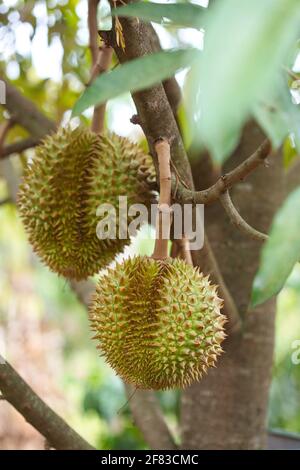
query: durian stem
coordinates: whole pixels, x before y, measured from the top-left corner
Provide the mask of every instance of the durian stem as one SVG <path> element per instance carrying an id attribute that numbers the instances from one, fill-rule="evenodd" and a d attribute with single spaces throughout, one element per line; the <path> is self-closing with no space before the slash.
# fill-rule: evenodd
<path id="1" fill-rule="evenodd" d="M 185 260 L 187 264 L 192 265 L 193 265 L 192 257 L 191 256 L 189 239 L 184 236 L 183 237 L 183 238 L 179 240 L 177 240 L 178 246 L 178 257 L 180 257 Z"/>
<path id="2" fill-rule="evenodd" d="M 88 0 L 88 17 L 89 37 L 92 60 L 91 76 L 88 85 L 99 75 L 109 69 L 113 53 L 113 49 L 109 46 L 104 45 L 103 47 L 99 48 L 97 40 L 98 39 L 97 10 L 100 0 Z M 96 133 L 100 133 L 103 131 L 105 114 L 106 103 L 103 104 L 94 108 L 93 118 L 91 125 L 91 130 Z"/>
<path id="3" fill-rule="evenodd" d="M 99 57 L 95 66 L 97 70 L 97 76 L 104 72 L 108 70 L 110 66 L 113 52 L 112 48 L 108 46 L 104 46 L 99 53 Z M 100 133 L 103 131 L 104 125 L 106 107 L 106 103 L 101 104 L 103 105 L 95 106 L 93 116 L 91 127 L 91 130 L 96 133 Z"/>
<path id="4" fill-rule="evenodd" d="M 154 250 L 152 258 L 162 260 L 168 257 L 168 245 L 170 237 L 171 217 L 171 180 L 170 157 L 170 145 L 166 139 L 159 139 L 155 144 L 155 150 L 157 154 L 159 171 L 160 189 L 160 193 L 156 226 L 156 238 Z"/>

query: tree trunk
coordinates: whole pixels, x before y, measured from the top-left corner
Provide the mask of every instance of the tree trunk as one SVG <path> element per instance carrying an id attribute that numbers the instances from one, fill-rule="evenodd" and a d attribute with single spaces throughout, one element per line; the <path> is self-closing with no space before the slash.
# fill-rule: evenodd
<path id="1" fill-rule="evenodd" d="M 261 243 L 248 238 L 231 225 L 219 203 L 206 208 L 205 217 L 207 230 L 222 273 L 244 320 L 243 331 L 238 336 L 228 337 L 224 346 L 225 352 L 214 370 L 210 370 L 208 374 L 201 382 L 190 387 L 182 394 L 181 423 L 183 448 L 214 449 L 260 449 L 266 446 L 266 418 L 273 354 L 275 305 L 275 298 L 256 309 L 248 309 L 253 279 L 258 266 Z M 279 155 L 272 159 L 269 167 L 256 170 L 247 181 L 237 185 L 232 192 L 233 199 L 242 216 L 258 230 L 267 231 L 275 211 L 280 203 L 283 183 L 282 161 Z M 265 138 L 256 124 L 250 123 L 245 130 L 239 147 L 226 166 L 225 171 L 233 167 L 252 153 Z M 202 189 L 203 182 L 200 164 L 200 173 L 194 176 L 198 189 Z M 199 178 L 202 184 L 198 183 Z"/>

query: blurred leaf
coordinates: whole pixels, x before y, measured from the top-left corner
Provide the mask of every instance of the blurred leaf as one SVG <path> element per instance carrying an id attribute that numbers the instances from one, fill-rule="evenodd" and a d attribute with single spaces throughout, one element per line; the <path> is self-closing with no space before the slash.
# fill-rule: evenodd
<path id="1" fill-rule="evenodd" d="M 112 10 L 112 15 L 114 16 L 137 17 L 145 21 L 150 21 L 163 24 L 169 22 L 165 20 L 171 21 L 179 26 L 187 27 L 200 28 L 204 12 L 205 11 L 203 7 L 196 5 L 187 3 L 183 4 L 166 4 L 147 2 L 141 2 L 139 3 L 134 3 Z"/>
<path id="2" fill-rule="evenodd" d="M 84 399 L 83 406 L 85 410 L 93 409 L 97 411 L 101 417 L 108 421 L 112 420 L 117 416 L 119 411 L 127 401 L 126 397 L 122 383 L 118 378 L 112 377 L 110 381 L 103 384 L 99 387 L 90 387 L 86 392 Z"/>
<path id="3" fill-rule="evenodd" d="M 267 94 L 262 101 L 255 105 L 253 113 L 258 122 L 265 131 L 271 140 L 274 148 L 278 148 L 289 134 L 292 134 L 296 148 L 300 153 L 300 107 L 292 102 L 292 99 L 290 91 L 286 82 L 280 77 L 276 89 L 272 89 L 268 97 Z"/>
<path id="4" fill-rule="evenodd" d="M 75 105 L 73 112 L 73 116 L 78 115 L 92 105 L 98 105 L 105 102 L 109 99 L 129 91 L 136 91 L 144 89 L 170 77 L 178 70 L 189 66 L 195 59 L 199 57 L 199 51 L 192 49 L 164 51 L 138 58 L 119 66 L 115 69 L 111 71 L 98 76 L 95 80 L 85 91 Z"/>
<path id="5" fill-rule="evenodd" d="M 298 153 L 294 145 L 293 144 L 291 137 L 290 136 L 286 138 L 283 147 L 283 153 L 284 167 L 287 168 L 290 166 L 290 165 L 298 155 Z"/>
<path id="6" fill-rule="evenodd" d="M 216 162 L 221 164 L 234 149 L 238 142 L 241 129 L 250 114 L 251 108 L 266 92 L 269 96 L 270 89 L 274 86 L 273 79 L 294 42 L 297 36 L 299 27 L 300 9 L 298 0 L 253 0 L 249 2 L 242 2 L 238 0 L 228 0 L 224 2 L 215 2 L 205 16 L 205 22 L 204 26 L 206 31 L 204 51 L 199 62 L 195 66 L 188 85 L 194 90 L 191 94 L 190 107 L 196 119 L 196 135 L 200 135 L 203 142 L 211 151 Z"/>
<path id="7" fill-rule="evenodd" d="M 283 287 L 295 264 L 300 259 L 300 187 L 291 193 L 275 216 L 268 241 L 264 244 L 259 270 L 254 281 L 254 285 L 252 295 L 252 304 L 255 306 L 262 303 L 278 293 Z"/>

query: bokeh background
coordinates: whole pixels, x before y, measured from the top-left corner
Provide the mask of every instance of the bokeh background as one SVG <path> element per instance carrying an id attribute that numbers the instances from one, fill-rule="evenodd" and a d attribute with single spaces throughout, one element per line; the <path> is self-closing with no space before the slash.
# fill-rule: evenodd
<path id="1" fill-rule="evenodd" d="M 99 356 L 91 338 L 86 311 L 66 281 L 52 273 L 32 253 L 14 204 L 9 201 L 18 183 L 24 162 L 34 156 L 34 150 L 27 150 L 22 154 L 0 161 L 0 351 L 32 385 L 43 398 L 91 443 L 102 449 L 133 449 L 146 448 L 142 436 L 133 423 L 122 383 Z M 91 61 L 88 47 L 87 0 L 47 0 L 34 1 L 2 0 L 0 7 L 0 74 L 7 78 L 48 116 L 57 123 L 78 125 L 78 118 L 70 120 L 72 106 L 88 81 Z M 300 266 L 291 275 L 284 289 L 278 297 L 276 331 L 276 345 L 269 410 L 269 428 L 300 434 L 300 365 L 292 363 L 293 343 L 300 338 Z M 43 438 L 6 403 L 0 400 L 0 449 L 35 449 L 44 447 Z M 139 127 L 130 124 L 130 117 L 136 112 L 129 94 L 108 102 L 106 127 L 139 142 L 143 138 Z M 170 47 L 188 44 L 202 48 L 203 34 L 194 30 L 176 30 L 156 25 L 163 47 Z M 169 424 L 176 434 L 179 409 L 179 392 L 157 393 Z M 141 233 L 126 252 L 126 256 L 135 253 L 150 254 L 154 242 Z M 109 20 L 100 20 L 107 15 L 109 8 L 106 1 L 102 0 L 99 14 L 99 29 L 109 29 Z M 9 133 L 6 144 L 27 136 L 26 131 L 15 125 Z M 3 107 L 0 107 L 0 124 L 8 117 Z M 80 120 L 89 123 L 92 111 L 88 110 Z M 177 75 L 179 83 L 184 84 L 185 72 Z M 181 110 L 181 118 L 184 125 L 184 110 Z M 204 5 L 209 2 L 193 2 Z"/>

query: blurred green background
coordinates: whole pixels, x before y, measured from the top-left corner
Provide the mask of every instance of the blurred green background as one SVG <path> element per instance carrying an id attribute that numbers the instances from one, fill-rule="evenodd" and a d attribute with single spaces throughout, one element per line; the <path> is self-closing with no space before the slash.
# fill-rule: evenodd
<path id="1" fill-rule="evenodd" d="M 0 350 L 47 401 L 73 425 L 88 440 L 101 449 L 144 449 L 145 444 L 128 411 L 128 404 L 122 383 L 98 355 L 89 327 L 86 311 L 65 281 L 49 271 L 33 254 L 28 243 L 14 204 L 1 202 L 11 195 L 11 190 L 21 174 L 24 160 L 33 156 L 33 150 L 0 162 Z M 72 106 L 88 81 L 90 66 L 90 55 L 88 47 L 87 12 L 87 0 L 60 0 L 34 1 L 4 0 L 0 6 L 0 74 L 5 76 L 53 120 L 65 124 L 69 122 Z M 300 365 L 292 364 L 293 342 L 300 339 L 300 268 L 296 267 L 279 297 L 276 327 L 276 347 L 269 410 L 269 426 L 300 434 Z M 2 403 L 0 411 L 0 448 L 36 448 L 43 445 L 34 431 L 22 428 L 15 412 Z M 135 110 L 131 98 L 127 95 L 111 101 L 108 106 L 107 127 L 120 134 L 139 141 L 142 137 L 139 128 L 128 121 Z M 179 31 L 157 26 L 163 46 L 171 47 L 189 43 L 201 47 L 203 33 L 196 31 Z M 170 426 L 177 433 L 179 393 L 175 392 L 164 392 L 158 394 Z M 133 243 L 128 253 L 150 253 L 153 241 L 144 241 L 142 236 Z M 15 125 L 8 135 L 7 144 L 27 135 L 24 130 Z M 109 8 L 103 0 L 100 12 L 103 18 Z M 81 119 L 88 123 L 92 113 L 89 109 Z M 2 106 L 0 112 L 0 123 L 8 117 Z M 184 73 L 179 73 L 177 79 L 183 84 Z M 9 429 L 2 427 L 8 417 Z M 78 124 L 78 118 L 72 120 L 71 125 Z"/>

